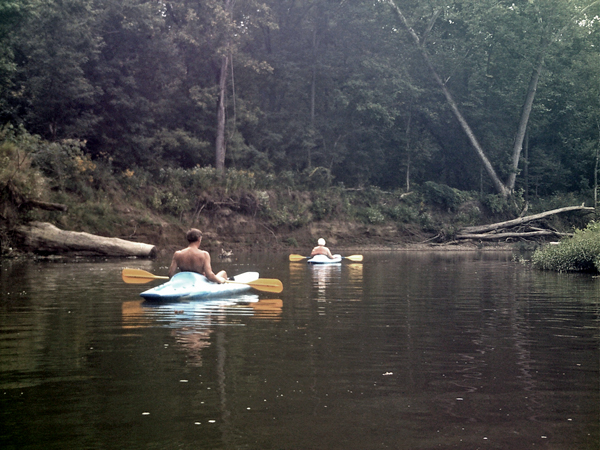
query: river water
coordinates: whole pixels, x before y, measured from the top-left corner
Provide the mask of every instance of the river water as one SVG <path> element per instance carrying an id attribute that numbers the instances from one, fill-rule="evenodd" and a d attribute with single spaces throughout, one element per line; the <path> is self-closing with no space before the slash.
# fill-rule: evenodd
<path id="1" fill-rule="evenodd" d="M 138 294 L 160 282 L 131 286 L 119 278 L 123 267 L 136 267 L 164 276 L 169 261 L 119 260 L 77 260 L 69 262 L 0 262 L 0 447 L 4 449 L 461 449 L 600 449 L 600 280 L 591 276 L 542 272 L 513 261 L 511 252 L 369 252 L 359 264 L 346 259 L 341 265 L 316 267 L 288 261 L 287 254 L 252 254 L 212 261 L 215 270 L 225 269 L 231 274 L 258 270 L 263 278 L 279 278 L 285 286 L 281 294 L 254 293 L 234 298 L 146 305 Z"/>

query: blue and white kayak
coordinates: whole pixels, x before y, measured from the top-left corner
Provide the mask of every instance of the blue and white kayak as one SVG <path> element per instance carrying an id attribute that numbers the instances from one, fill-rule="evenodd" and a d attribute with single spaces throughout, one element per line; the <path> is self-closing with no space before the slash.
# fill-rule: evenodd
<path id="1" fill-rule="evenodd" d="M 209 281 L 205 276 L 194 272 L 179 272 L 172 277 L 169 281 L 165 283 L 141 293 L 140 296 L 147 300 L 164 300 L 185 299 L 226 296 L 245 292 L 250 290 L 252 286 L 245 284 L 259 279 L 259 272 L 249 272 L 243 273 L 234 277 L 235 283 L 225 283 L 221 284 Z"/>
<path id="2" fill-rule="evenodd" d="M 342 256 L 338 254 L 334 254 L 332 259 L 325 255 L 316 255 L 308 259 L 307 262 L 310 264 L 338 264 L 342 262 Z"/>

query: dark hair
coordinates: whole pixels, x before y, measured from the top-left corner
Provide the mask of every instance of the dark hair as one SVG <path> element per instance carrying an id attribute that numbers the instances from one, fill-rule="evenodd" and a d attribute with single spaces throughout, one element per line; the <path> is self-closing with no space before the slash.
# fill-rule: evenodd
<path id="1" fill-rule="evenodd" d="M 186 234 L 186 238 L 189 243 L 195 242 L 200 240 L 202 237 L 202 231 L 198 229 L 192 228 Z"/>

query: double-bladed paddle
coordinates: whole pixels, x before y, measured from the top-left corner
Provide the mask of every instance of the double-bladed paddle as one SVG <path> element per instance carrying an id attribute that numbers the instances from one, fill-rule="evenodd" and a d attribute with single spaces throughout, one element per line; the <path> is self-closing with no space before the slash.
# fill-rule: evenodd
<path id="1" fill-rule="evenodd" d="M 277 279 L 260 278 L 250 282 L 240 282 L 232 280 L 227 280 L 226 283 L 241 284 L 246 284 L 257 290 L 265 292 L 278 293 L 283 292 L 283 285 L 281 281 Z"/>
<path id="2" fill-rule="evenodd" d="M 141 269 L 137 269 L 125 268 L 122 272 L 122 278 L 125 283 L 134 284 L 144 284 L 149 282 L 155 279 L 162 279 L 167 280 L 170 278 L 167 276 L 161 276 L 155 275 L 151 273 Z"/>
<path id="3" fill-rule="evenodd" d="M 292 262 L 298 262 L 304 259 L 312 258 L 310 256 L 308 257 L 294 254 L 290 254 L 292 255 L 289 255 L 289 260 Z M 363 259 L 363 255 L 350 255 L 352 256 L 342 257 L 342 258 L 351 260 L 352 261 L 357 262 L 361 262 Z"/>
<path id="4" fill-rule="evenodd" d="M 166 276 L 158 276 L 141 269 L 135 269 L 125 268 L 122 272 L 122 278 L 124 282 L 131 284 L 142 284 L 147 283 L 155 279 L 170 279 Z M 240 282 L 232 280 L 227 280 L 226 283 L 242 284 L 246 284 L 257 290 L 266 292 L 279 293 L 283 291 L 283 285 L 280 280 L 276 279 L 259 278 L 259 279 L 249 282 Z"/>

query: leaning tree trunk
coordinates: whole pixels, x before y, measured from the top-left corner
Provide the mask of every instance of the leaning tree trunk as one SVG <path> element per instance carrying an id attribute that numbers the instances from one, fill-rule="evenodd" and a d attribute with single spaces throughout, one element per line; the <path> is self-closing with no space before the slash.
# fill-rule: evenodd
<path id="1" fill-rule="evenodd" d="M 525 224 L 533 221 L 542 219 L 560 213 L 578 211 L 594 211 L 596 208 L 582 206 L 576 206 L 564 207 L 532 215 L 506 221 L 491 224 L 465 227 L 459 231 L 466 233 L 479 233 L 495 231 L 500 229 L 513 227 Z"/>
<path id="2" fill-rule="evenodd" d="M 548 39 L 543 38 L 530 82 L 513 148 L 511 172 L 505 184 L 500 180 L 470 127 L 462 115 L 457 105 L 442 79 L 437 73 L 424 45 L 425 36 L 431 30 L 440 10 L 435 13 L 422 39 L 416 33 L 408 23 L 402 12 L 393 0 L 387 0 L 397 13 L 403 25 L 408 31 L 415 43 L 437 83 L 441 88 L 446 99 L 467 137 L 480 158 L 498 193 L 506 197 L 514 190 L 520 155 L 525 134 L 547 49 L 552 41 L 560 38 L 565 29 L 587 10 L 600 2 L 597 0 L 578 11 L 564 27 Z"/>
<path id="3" fill-rule="evenodd" d="M 497 174 L 471 128 L 462 114 L 447 87 L 435 69 L 424 44 L 414 30 L 408 23 L 402 12 L 398 7 L 393 0 L 388 0 L 390 4 L 399 16 L 400 20 L 411 36 L 432 74 L 436 82 L 440 87 L 452 111 L 482 162 L 484 167 L 491 179 L 497 192 L 505 197 L 510 194 L 510 190 L 506 187 Z M 433 26 L 433 20 L 431 21 L 429 29 Z"/>
<path id="4" fill-rule="evenodd" d="M 544 62 L 544 57 L 549 41 L 542 43 L 538 58 L 531 77 L 525 102 L 523 108 L 520 121 L 514 143 L 512 155 L 512 162 L 511 171 L 508 177 L 507 184 L 509 191 L 514 191 L 520 156 L 523 146 L 524 139 L 526 134 L 528 123 Z"/>

